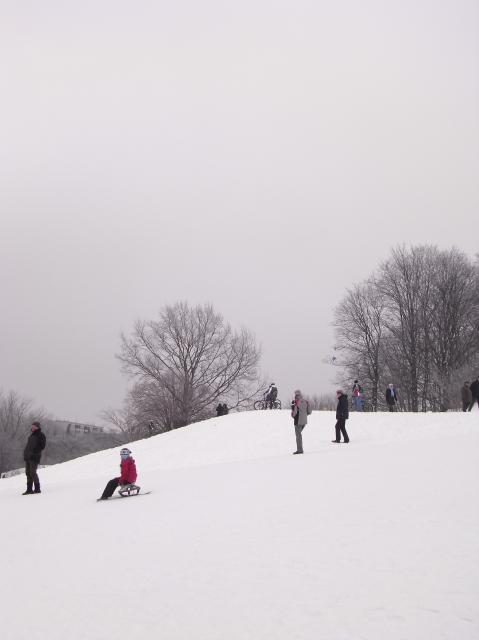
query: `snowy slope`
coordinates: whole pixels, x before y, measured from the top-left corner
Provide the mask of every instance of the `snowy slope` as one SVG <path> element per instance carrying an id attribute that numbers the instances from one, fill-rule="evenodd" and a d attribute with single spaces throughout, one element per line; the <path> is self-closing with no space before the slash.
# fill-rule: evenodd
<path id="1" fill-rule="evenodd" d="M 165 640 L 316 640 L 477 639 L 479 635 L 479 546 L 478 471 L 479 414 L 353 414 L 348 422 L 351 444 L 332 445 L 334 418 L 332 413 L 314 413 L 304 433 L 305 456 L 294 456 L 294 433 L 288 411 L 232 414 L 130 445 L 139 469 L 139 485 L 154 492 L 149 496 L 96 503 L 107 480 L 118 474 L 118 449 L 98 453 L 41 471 L 43 495 L 22 496 L 24 477 L 0 480 L 2 570 L 0 583 L 1 633 L 2 640 L 151 640 L 156 637 Z"/>

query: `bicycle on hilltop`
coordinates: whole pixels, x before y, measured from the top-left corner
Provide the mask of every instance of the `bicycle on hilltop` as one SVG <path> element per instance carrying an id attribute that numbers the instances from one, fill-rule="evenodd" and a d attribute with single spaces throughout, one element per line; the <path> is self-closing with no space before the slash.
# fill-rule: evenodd
<path id="1" fill-rule="evenodd" d="M 277 388 L 275 384 L 271 382 L 269 389 L 263 393 L 262 399 L 255 401 L 253 406 L 255 410 L 276 409 L 281 409 L 281 401 L 277 397 Z"/>

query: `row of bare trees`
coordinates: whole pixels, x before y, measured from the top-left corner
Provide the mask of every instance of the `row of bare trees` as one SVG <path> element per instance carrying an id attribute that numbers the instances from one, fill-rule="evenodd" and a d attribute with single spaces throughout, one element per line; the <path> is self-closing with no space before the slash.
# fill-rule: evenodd
<path id="1" fill-rule="evenodd" d="M 366 391 L 369 408 L 374 411 L 384 406 L 383 390 L 390 381 L 400 390 L 399 397 L 402 408 L 409 411 L 446 410 L 459 405 L 459 388 L 464 379 L 479 375 L 479 257 L 474 262 L 458 249 L 440 250 L 433 246 L 418 246 L 413 248 L 398 247 L 368 280 L 351 287 L 335 310 L 336 356 L 332 361 L 341 367 L 343 380 L 360 379 Z"/>
<path id="2" fill-rule="evenodd" d="M 75 437 L 75 433 L 69 433 L 48 416 L 45 410 L 35 407 L 31 400 L 14 391 L 6 392 L 0 391 L 0 474 L 20 468 L 24 466 L 23 453 L 27 439 L 31 431 L 31 425 L 34 420 L 39 420 L 47 439 L 47 445 L 42 455 L 42 464 L 56 464 L 76 457 L 122 444 L 127 439 L 121 434 L 108 432 L 91 434 L 87 437 Z"/>
<path id="3" fill-rule="evenodd" d="M 117 355 L 125 371 L 134 382 L 120 411 L 110 410 L 104 412 L 104 417 L 125 432 L 140 437 L 144 434 L 146 425 L 153 423 L 157 431 L 161 432 L 184 426 L 212 415 L 218 399 L 227 403 L 230 408 L 242 406 L 250 402 L 264 384 L 259 378 L 260 351 L 252 334 L 246 329 L 235 331 L 210 304 L 193 306 L 180 302 L 170 306 L 166 306 L 160 311 L 158 319 L 149 321 L 137 320 L 130 336 L 121 335 L 121 352 Z"/>

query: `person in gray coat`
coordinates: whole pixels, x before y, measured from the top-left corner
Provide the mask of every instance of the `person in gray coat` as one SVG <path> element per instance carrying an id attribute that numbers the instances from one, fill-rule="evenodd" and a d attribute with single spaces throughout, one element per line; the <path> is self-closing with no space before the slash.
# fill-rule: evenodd
<path id="1" fill-rule="evenodd" d="M 291 415 L 294 421 L 296 440 L 297 449 L 294 453 L 294 455 L 299 454 L 303 454 L 302 432 L 307 423 L 307 416 L 311 414 L 310 406 L 308 401 L 304 399 L 300 390 L 296 390 L 294 396 L 291 406 Z"/>

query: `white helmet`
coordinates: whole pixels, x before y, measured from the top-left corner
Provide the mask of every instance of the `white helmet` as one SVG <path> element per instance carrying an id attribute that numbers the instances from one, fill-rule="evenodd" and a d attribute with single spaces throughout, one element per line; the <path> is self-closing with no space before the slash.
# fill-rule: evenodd
<path id="1" fill-rule="evenodd" d="M 120 456 L 125 459 L 129 457 L 131 455 L 131 451 L 127 448 L 122 448 L 120 452 Z"/>

